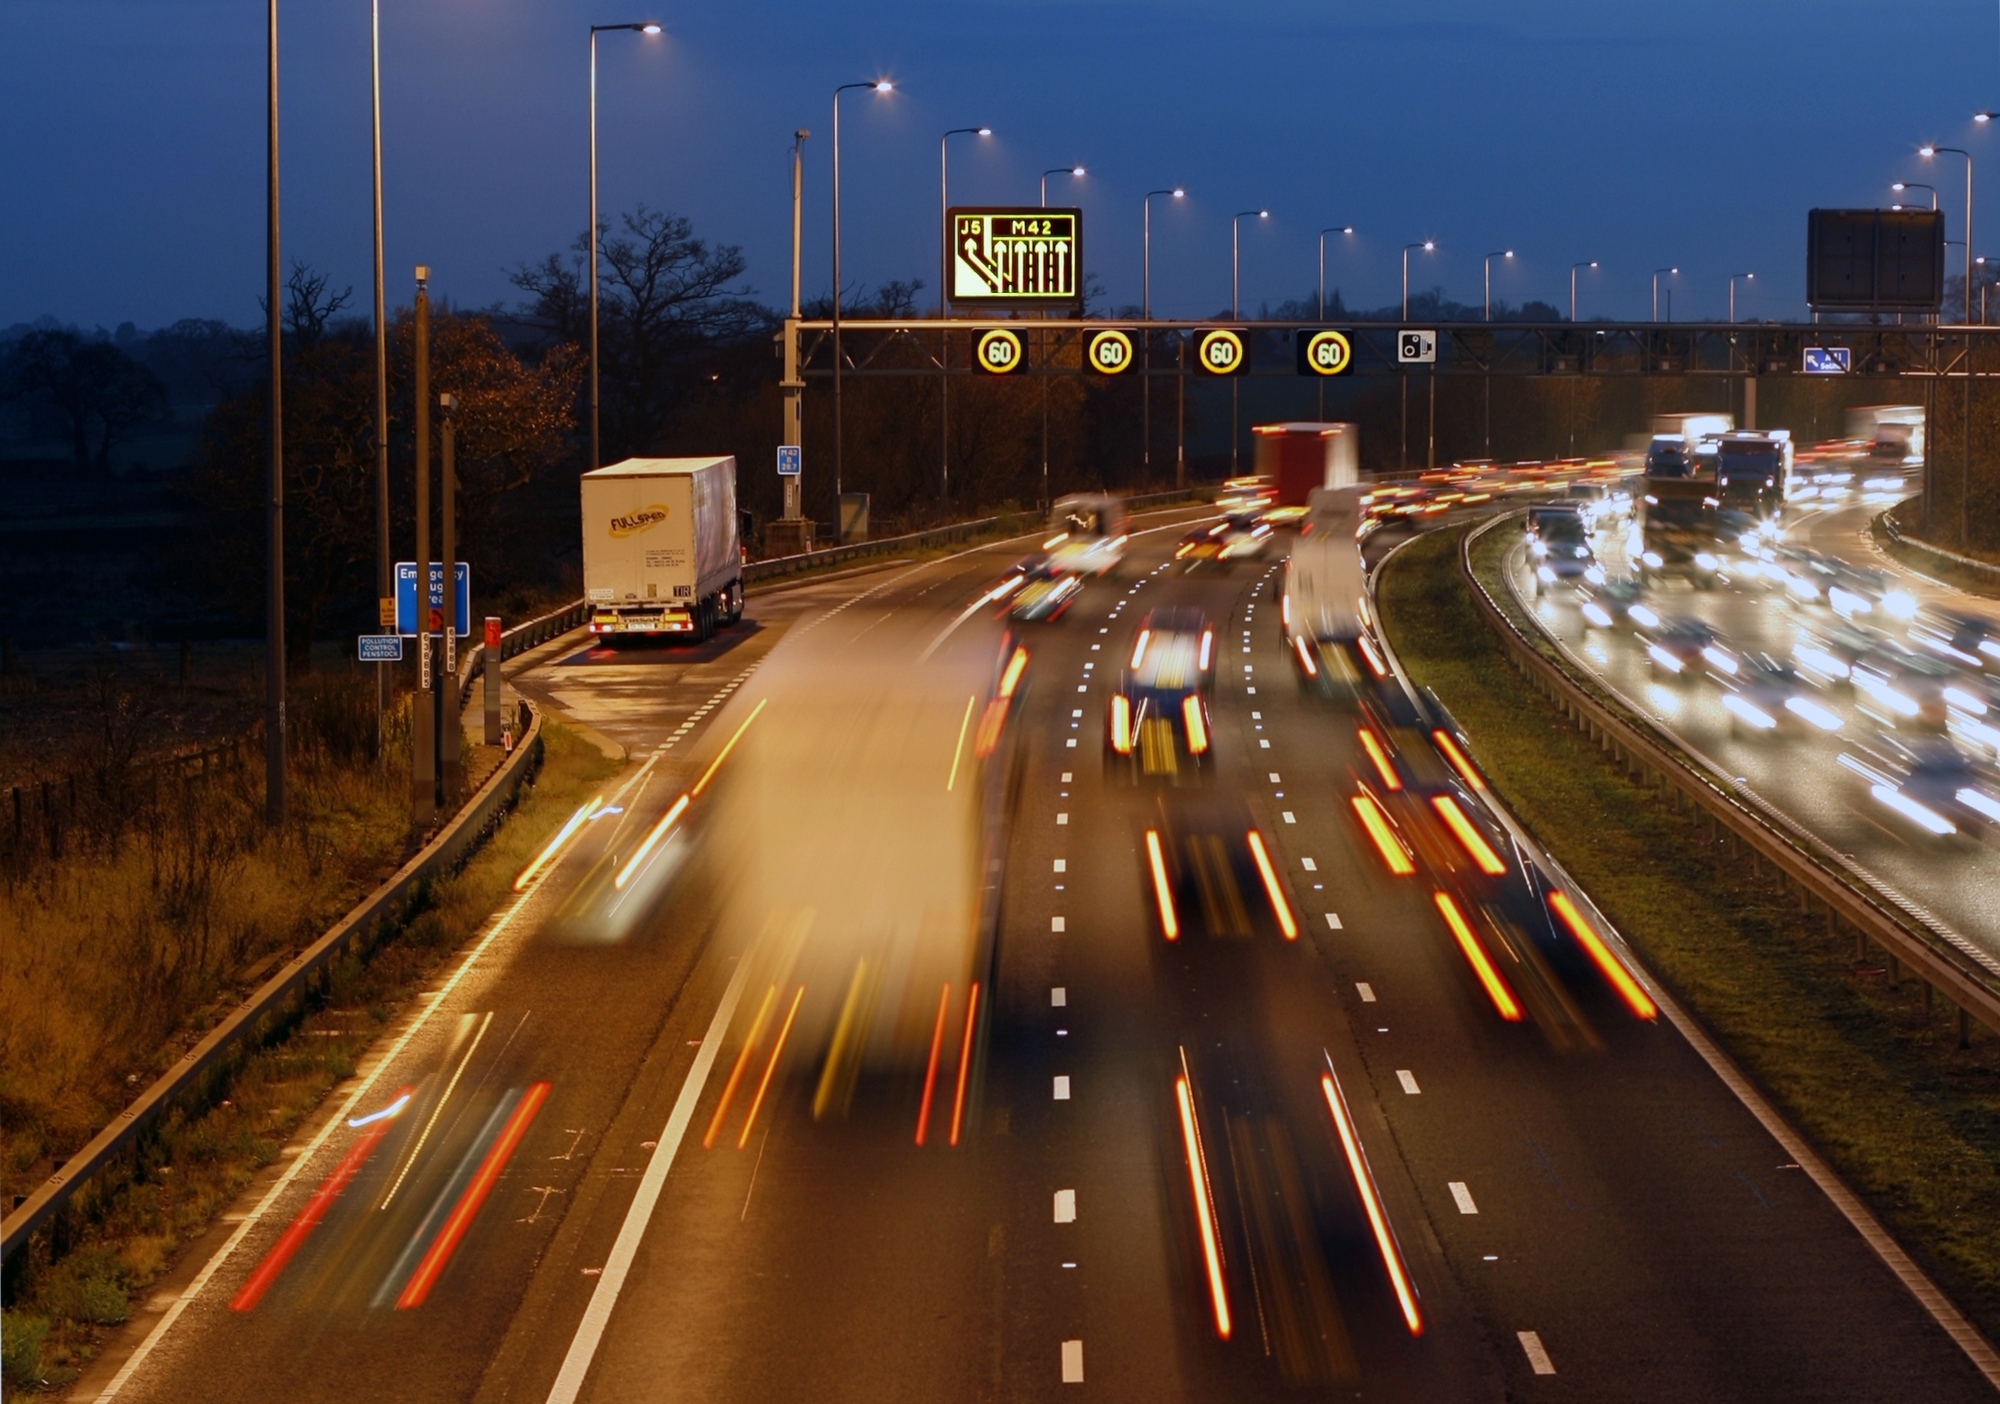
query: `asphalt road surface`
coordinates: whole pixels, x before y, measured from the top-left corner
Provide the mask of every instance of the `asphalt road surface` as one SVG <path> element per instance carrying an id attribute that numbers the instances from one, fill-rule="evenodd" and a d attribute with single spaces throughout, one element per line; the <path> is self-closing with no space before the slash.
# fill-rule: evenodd
<path id="1" fill-rule="evenodd" d="M 115 1379 L 119 1399 L 157 1401 L 923 1400 L 1356 1398 L 1430 1400 L 1960 1400 L 1989 1393 L 1963 1354 L 1666 1021 L 1638 1019 L 1576 955 L 1508 932 L 1414 782 L 1441 769 L 1423 734 L 1378 722 L 1378 744 L 1413 784 L 1392 794 L 1359 742 L 1357 706 L 1302 691 L 1279 636 L 1272 561 L 1191 567 L 1170 559 L 1183 517 L 1148 535 L 1062 619 L 1007 640 L 983 595 L 1018 545 L 751 598 L 752 629 L 685 657 L 566 650 L 519 679 L 634 752 L 624 776 L 349 1093 L 347 1105 L 226 1228 L 240 1241 L 168 1309 L 174 1319 Z M 1210 763 L 1165 780 L 1104 759 L 1105 695 L 1146 609 L 1169 604 L 1205 610 L 1221 641 Z M 1454 893 L 1521 1017 L 1504 1020 L 1437 904 Z M 1366 783 L 1407 838 L 1408 874 L 1392 875 L 1350 803 Z M 1146 835 L 1162 836 L 1179 928 L 1167 941 Z M 1029 650 L 998 726 L 988 727 L 1016 643 Z"/>

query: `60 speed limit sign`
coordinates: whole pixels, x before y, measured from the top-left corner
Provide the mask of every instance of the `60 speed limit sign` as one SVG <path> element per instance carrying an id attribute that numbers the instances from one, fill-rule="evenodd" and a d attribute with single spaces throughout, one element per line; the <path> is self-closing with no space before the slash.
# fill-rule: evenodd
<path id="1" fill-rule="evenodd" d="M 1340 375 L 1349 370 L 1352 360 L 1351 344 L 1345 333 L 1330 329 L 1302 330 L 1297 333 L 1298 374 L 1328 377 Z"/>
<path id="2" fill-rule="evenodd" d="M 1019 332 L 1003 328 L 993 328 L 982 333 L 976 341 L 974 361 L 977 368 L 991 374 L 1001 375 L 1014 373 L 1022 369 L 1026 361 L 1024 340 Z"/>
<path id="3" fill-rule="evenodd" d="M 1248 371 L 1248 357 L 1244 336 L 1240 331 L 1224 328 L 1217 328 L 1204 333 L 1198 340 L 1196 350 L 1196 364 L 1203 372 L 1218 376 L 1242 375 Z"/>
<path id="4" fill-rule="evenodd" d="M 1085 362 L 1088 369 L 1102 374 L 1113 375 L 1123 373 L 1131 368 L 1135 360 L 1133 339 L 1130 333 L 1120 330 L 1103 330 L 1092 333 L 1086 344 Z"/>

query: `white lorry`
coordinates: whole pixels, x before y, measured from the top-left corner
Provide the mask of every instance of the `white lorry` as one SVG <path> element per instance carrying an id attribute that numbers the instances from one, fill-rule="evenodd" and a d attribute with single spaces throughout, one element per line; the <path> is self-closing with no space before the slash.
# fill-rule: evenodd
<path id="1" fill-rule="evenodd" d="M 687 636 L 699 641 L 741 618 L 744 598 L 736 503 L 736 465 L 733 456 L 699 458 L 632 458 L 585 474 L 580 478 L 584 584 L 592 633 L 613 638 Z"/>

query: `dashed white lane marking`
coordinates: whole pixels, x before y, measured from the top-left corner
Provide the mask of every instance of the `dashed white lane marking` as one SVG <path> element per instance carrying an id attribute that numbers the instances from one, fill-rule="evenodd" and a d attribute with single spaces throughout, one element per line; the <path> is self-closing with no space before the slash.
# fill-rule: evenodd
<path id="1" fill-rule="evenodd" d="M 1071 1100 L 1071 1079 L 1069 1075 L 1056 1075 L 1053 1079 L 1053 1100 Z"/>
<path id="2" fill-rule="evenodd" d="M 1396 1074 L 1403 1091 L 1408 1095 L 1420 1095 L 1420 1087 L 1412 1071 L 1403 1069 L 1397 1069 Z"/>
<path id="3" fill-rule="evenodd" d="M 1280 774 L 1276 772 L 1271 772 L 1267 774 L 1270 783 L 1275 784 L 1282 783 Z"/>
<path id="4" fill-rule="evenodd" d="M 1078 744 L 1076 738 L 1068 738 L 1065 744 L 1067 748 L 1076 748 Z"/>
<path id="5" fill-rule="evenodd" d="M 1055 819 L 1058 826 L 1067 826 L 1069 817 L 1067 812 L 1059 812 Z"/>
<path id="6" fill-rule="evenodd" d="M 1087 692 L 1087 684 L 1077 686 L 1077 690 L 1079 693 L 1083 693 Z"/>
<path id="7" fill-rule="evenodd" d="M 1066 987 L 1051 987 L 1051 1007 L 1066 1007 Z"/>
<path id="8" fill-rule="evenodd" d="M 1079 1339 L 1062 1341 L 1061 1346 L 1061 1381 L 1066 1384 L 1080 1384 L 1084 1382 L 1083 1358 L 1083 1342 Z"/>
<path id="9" fill-rule="evenodd" d="M 1301 863 L 1304 870 L 1310 872 L 1317 872 L 1316 861 L 1309 857 L 1301 858 Z"/>
<path id="10" fill-rule="evenodd" d="M 1466 1183 L 1454 1181 L 1448 1183 L 1448 1188 L 1460 1213 L 1464 1215 L 1477 1215 L 1479 1211 Z"/>
<path id="11" fill-rule="evenodd" d="M 1337 913 L 1325 913 L 1326 922 L 1331 930 L 1340 930 L 1344 929 L 1341 921 Z"/>
<path id="12" fill-rule="evenodd" d="M 1246 694 L 1251 695 L 1256 695 L 1256 687 L 1246 687 L 1245 690 Z"/>
<path id="13" fill-rule="evenodd" d="M 1101 644 L 1093 644 L 1089 646 L 1091 651 L 1097 651 L 1101 649 Z"/>
<path id="14" fill-rule="evenodd" d="M 1362 1002 L 1377 1002 L 1377 997 L 1370 983 L 1357 981 L 1356 988 Z"/>
<path id="15" fill-rule="evenodd" d="M 1061 916 L 1055 916 L 1051 918 L 1051 931 L 1057 933 L 1062 933 L 1066 931 L 1065 918 Z"/>
<path id="16" fill-rule="evenodd" d="M 1295 824 L 1296 822 L 1293 812 L 1289 811 L 1281 811 L 1282 820 L 1287 824 Z"/>
<path id="17" fill-rule="evenodd" d="M 1061 782 L 1066 784 L 1072 781 L 1072 772 L 1061 772 Z"/>
<path id="18" fill-rule="evenodd" d="M 1066 859 L 1058 858 L 1053 861 L 1053 872 L 1060 873 L 1066 872 Z"/>
<path id="19" fill-rule="evenodd" d="M 1082 709 L 1073 709 L 1072 714 L 1073 719 L 1079 719 L 1084 715 Z"/>
<path id="20" fill-rule="evenodd" d="M 1055 1190 L 1053 1213 L 1055 1222 L 1060 1224 L 1076 1222 L 1076 1192 L 1073 1188 Z"/>
<path id="21" fill-rule="evenodd" d="M 1531 1366 L 1533 1373 L 1537 1375 L 1552 1375 L 1557 1372 L 1536 1331 L 1520 1331 L 1517 1335 Z M 1080 1369 L 1080 1349 L 1079 1351 L 1079 1371 Z"/>

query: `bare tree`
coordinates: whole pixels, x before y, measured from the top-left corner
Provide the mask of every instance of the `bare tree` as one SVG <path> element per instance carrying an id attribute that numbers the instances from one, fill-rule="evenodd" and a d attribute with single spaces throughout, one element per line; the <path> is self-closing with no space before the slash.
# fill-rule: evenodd
<path id="1" fill-rule="evenodd" d="M 141 426 L 159 421 L 167 412 L 166 390 L 159 378 L 108 341 L 87 340 L 70 330 L 35 331 L 19 340 L 8 354 L 0 380 L 0 395 L 24 400 L 61 421 L 78 472 L 108 472 L 111 449 Z"/>

